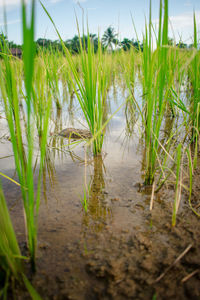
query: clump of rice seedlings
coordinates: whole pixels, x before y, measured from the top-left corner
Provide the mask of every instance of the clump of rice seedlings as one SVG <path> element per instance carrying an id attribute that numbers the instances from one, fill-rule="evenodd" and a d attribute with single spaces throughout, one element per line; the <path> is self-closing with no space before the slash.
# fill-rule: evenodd
<path id="1" fill-rule="evenodd" d="M 31 261 L 32 269 L 35 270 L 35 262 L 37 243 L 37 223 L 40 201 L 41 179 L 44 162 L 46 148 L 48 124 L 50 111 L 50 100 L 40 114 L 39 134 L 40 156 L 39 175 L 36 196 L 34 190 L 33 161 L 34 151 L 34 113 L 41 109 L 41 107 L 34 111 L 33 98 L 33 87 L 32 82 L 34 70 L 34 56 L 35 52 L 34 35 L 35 5 L 35 1 L 32 0 L 31 7 L 31 21 L 29 26 L 27 23 L 27 19 L 26 6 L 24 0 L 22 3 L 23 29 L 23 56 L 24 66 L 25 102 L 26 113 L 24 116 L 24 125 L 21 120 L 20 101 L 17 87 L 16 76 L 12 67 L 11 61 L 11 57 L 5 53 L 4 58 L 5 69 L 0 69 L 0 85 L 4 106 L 12 143 L 16 169 L 20 181 L 25 214 L 28 245 Z M 24 146 L 25 138 L 26 137 L 27 151 Z"/>
<path id="2" fill-rule="evenodd" d="M 199 80 L 200 74 L 200 53 L 199 50 L 196 54 L 194 59 L 192 63 L 192 75 L 191 73 L 192 81 L 192 85 L 193 95 L 192 99 L 193 103 L 192 108 L 193 131 L 193 138 L 197 136 L 197 133 L 200 129 L 200 84 Z M 195 12 L 194 14 L 194 41 L 193 46 L 196 50 L 197 52 L 197 43 L 198 45 L 197 36 L 197 30 Z"/>
<path id="3" fill-rule="evenodd" d="M 88 50 L 85 49 L 85 45 L 81 46 L 81 53 L 80 51 L 81 58 L 82 78 L 75 73 L 74 76 L 76 83 L 79 88 L 80 92 L 76 92 L 76 94 L 87 122 L 89 128 L 93 136 L 95 136 L 93 143 L 93 150 L 94 156 L 101 152 L 102 146 L 103 146 L 104 132 L 100 132 L 97 136 L 97 132 L 101 131 L 101 129 L 104 123 L 104 118 L 105 104 L 107 88 L 107 81 L 108 71 L 103 61 L 102 57 L 102 53 L 100 41 L 99 42 L 98 52 L 96 57 L 94 53 L 94 48 L 91 41 L 88 32 L 87 42 Z"/>
<path id="4" fill-rule="evenodd" d="M 168 72 L 167 56 L 168 50 L 166 46 L 168 42 L 168 1 L 166 0 L 164 2 L 164 11 L 163 26 L 162 23 L 162 1 L 160 1 L 159 29 L 158 38 L 157 50 L 152 55 L 151 44 L 152 46 L 151 33 L 151 5 L 150 8 L 149 35 L 146 27 L 146 31 L 143 50 L 144 52 L 144 62 L 143 66 L 144 70 L 144 86 L 145 88 L 144 93 L 146 94 L 145 99 L 146 99 L 145 103 L 147 107 L 146 110 L 146 114 L 145 118 L 146 122 L 145 132 L 146 150 L 146 165 L 145 184 L 153 184 L 156 168 L 157 153 L 159 144 L 158 142 L 159 138 L 161 125 L 163 117 L 165 111 L 166 103 L 168 95 L 168 87 L 167 83 L 169 84 L 171 80 L 167 78 Z M 157 58 L 158 60 L 159 69 L 154 74 L 154 68 Z"/>
<path id="5" fill-rule="evenodd" d="M 60 109 L 61 109 L 62 105 L 60 101 L 61 97 L 60 92 L 60 88 L 59 84 L 60 78 L 60 70 L 62 66 L 63 65 L 59 65 L 60 60 L 60 56 L 58 51 L 54 51 L 51 49 L 49 50 L 47 54 L 43 56 L 43 60 L 45 64 L 45 69 L 46 73 L 47 81 L 57 108 Z"/>
<path id="6" fill-rule="evenodd" d="M 36 62 L 35 63 L 35 69 L 34 74 L 33 87 L 32 92 L 34 101 L 32 101 L 35 120 L 39 138 L 41 139 L 44 132 L 45 123 L 47 120 L 43 117 L 45 116 L 49 118 L 51 106 L 52 90 L 48 83 L 48 72 L 45 64 L 43 55 L 40 56 L 42 57 L 37 58 Z M 48 112 L 47 114 L 44 112 Z"/>
<path id="7" fill-rule="evenodd" d="M 176 217 L 180 201 L 182 187 L 186 188 L 183 182 L 182 173 L 182 163 L 184 155 L 184 151 L 189 131 L 188 120 L 193 120 L 193 126 L 197 135 L 199 123 L 199 111 L 197 102 L 193 102 L 192 110 L 196 115 L 190 112 L 184 99 L 185 95 L 181 92 L 181 88 L 185 86 L 186 76 L 188 67 L 192 73 L 191 78 L 192 86 L 194 86 L 193 93 L 193 98 L 198 88 L 197 77 L 198 79 L 198 55 L 193 51 L 189 52 L 178 49 L 176 47 L 168 45 L 168 0 L 160 1 L 158 37 L 156 37 L 157 47 L 153 52 L 152 47 L 151 1 L 150 6 L 149 25 L 146 24 L 143 42 L 143 53 L 140 48 L 140 56 L 142 60 L 142 72 L 138 78 L 142 80 L 143 94 L 143 98 L 142 107 L 139 101 L 135 99 L 134 90 L 134 85 L 128 76 L 129 68 L 124 69 L 127 70 L 126 79 L 127 85 L 136 109 L 139 111 L 142 123 L 145 129 L 145 184 L 154 184 L 156 193 L 169 179 L 175 177 L 175 197 L 173 206 L 172 225 L 176 225 Z M 164 15 L 163 17 L 162 2 L 164 2 Z M 197 46 L 195 37 L 193 44 Z M 190 180 L 190 191 L 192 184 L 192 180 Z M 159 170 L 160 175 L 156 176 Z M 156 177 L 156 188 L 155 185 L 155 175 Z M 195 156 L 193 165 L 195 166 Z"/>
<path id="8" fill-rule="evenodd" d="M 169 73 L 169 61 L 173 61 L 172 56 L 173 52 L 169 53 L 168 40 L 168 0 L 164 0 L 164 15 L 163 17 L 162 5 L 162 0 L 160 1 L 158 37 L 156 37 L 157 47 L 153 52 L 152 47 L 152 32 L 151 9 L 151 2 L 150 0 L 149 20 L 149 24 L 145 26 L 145 32 L 143 36 L 143 49 L 139 49 L 141 60 L 142 58 L 142 74 L 138 77 L 142 79 L 143 95 L 142 108 L 140 103 L 135 99 L 133 87 L 132 89 L 130 79 L 127 79 L 127 84 L 130 92 L 140 114 L 142 123 L 143 123 L 145 130 L 145 151 L 146 155 L 145 164 L 145 184 L 149 185 L 153 184 L 157 170 L 162 164 L 162 160 L 159 154 L 161 148 L 160 137 L 160 133 L 162 126 L 165 113 L 169 102 L 168 101 L 170 93 L 170 89 L 173 83 L 174 77 L 174 73 Z M 163 159 L 166 159 L 165 154 Z"/>
<path id="9" fill-rule="evenodd" d="M 187 147 L 186 152 L 188 158 L 189 174 L 189 205 L 193 212 L 194 213 L 199 217 L 200 217 L 200 215 L 193 207 L 191 202 L 192 190 L 193 174 L 194 166 L 195 162 L 193 161 L 192 163 L 192 157 L 191 152 L 189 147 L 188 149 Z"/>
<path id="10" fill-rule="evenodd" d="M 197 50 L 198 43 L 197 34 L 197 29 L 195 13 L 194 14 L 194 19 L 193 17 L 194 27 L 194 38 L 193 45 L 194 57 L 189 67 L 189 74 L 188 72 L 190 83 L 191 81 L 191 98 L 190 117 L 190 121 L 192 129 L 192 135 L 191 139 L 195 146 L 195 148 L 194 167 L 196 167 L 197 159 L 198 144 L 198 140 L 200 129 L 200 84 L 199 80 L 200 74 L 200 51 Z"/>
<path id="11" fill-rule="evenodd" d="M 71 54 L 65 46 L 57 29 L 55 24 L 52 19 L 43 5 L 42 5 L 47 14 L 52 22 L 56 30 L 62 44 L 63 50 L 65 54 L 73 76 L 71 79 L 73 87 L 82 110 L 86 120 L 89 129 L 93 136 L 93 151 L 94 155 L 101 153 L 104 137 L 104 131 L 102 130 L 104 123 L 104 112 L 107 89 L 109 74 L 107 66 L 104 62 L 102 55 L 102 48 L 101 43 L 99 38 L 98 40 L 98 50 L 96 56 L 94 52 L 94 47 L 89 34 L 89 29 L 86 38 L 83 33 L 83 42 L 82 42 L 79 31 L 80 54 L 80 58 L 81 62 L 79 66 L 80 70 L 77 70 L 76 65 L 75 65 Z"/>

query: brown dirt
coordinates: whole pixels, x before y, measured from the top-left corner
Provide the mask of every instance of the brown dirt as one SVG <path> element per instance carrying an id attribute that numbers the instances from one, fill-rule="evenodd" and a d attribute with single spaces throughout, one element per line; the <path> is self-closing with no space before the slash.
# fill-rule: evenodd
<path id="1" fill-rule="evenodd" d="M 98 180 L 92 184 L 92 193 L 89 211 L 86 215 L 78 202 L 67 209 L 71 212 L 67 215 L 62 210 L 62 201 L 52 216 L 51 209 L 55 209 L 55 205 L 48 204 L 48 212 L 42 210 L 41 214 L 39 236 L 39 246 L 37 262 L 38 269 L 35 275 L 29 274 L 33 285 L 44 299 L 132 299 L 200 299 L 200 271 L 184 282 L 181 281 L 194 271 L 200 270 L 200 227 L 199 220 L 188 207 L 187 197 L 183 197 L 182 206 L 178 215 L 176 227 L 172 228 L 170 210 L 172 202 L 173 190 L 162 191 L 162 195 L 156 195 L 152 215 L 149 211 L 149 201 L 150 195 L 145 195 L 134 187 L 132 192 L 122 195 L 115 192 L 115 197 L 112 191 L 102 189 L 102 182 Z M 191 243 L 192 247 L 187 254 L 170 269 L 160 281 L 156 283 L 156 279 L 172 265 L 177 258 Z M 24 233 L 18 232 L 22 252 L 27 253 L 24 241 Z M 15 294 L 17 299 L 29 299 L 28 294 L 18 290 Z M 193 196 L 196 202 L 200 200 L 198 194 L 199 186 L 194 185 Z M 22 215 L 17 208 L 18 216 L 13 212 L 16 217 L 22 221 Z M 97 204 L 101 204 L 100 211 L 92 211 L 97 208 Z M 105 203 L 110 203 L 112 207 L 112 212 Z M 141 197 L 146 199 L 141 204 Z M 18 219 L 17 227 L 21 227 Z M 50 216 L 48 220 L 46 214 Z"/>

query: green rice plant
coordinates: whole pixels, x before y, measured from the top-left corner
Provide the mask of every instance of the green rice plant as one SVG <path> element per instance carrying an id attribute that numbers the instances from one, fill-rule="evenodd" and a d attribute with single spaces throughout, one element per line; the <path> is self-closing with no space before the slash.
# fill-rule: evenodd
<path id="1" fill-rule="evenodd" d="M 46 55 L 42 55 L 42 60 L 44 61 L 45 65 L 46 76 L 48 84 L 52 94 L 57 108 L 60 109 L 61 109 L 60 97 L 59 80 L 60 67 L 59 65 L 60 59 L 58 51 L 53 51 L 50 47 L 50 49 Z"/>
<path id="2" fill-rule="evenodd" d="M 88 209 L 88 201 L 90 194 L 90 190 L 91 188 L 90 183 L 85 187 L 84 185 L 83 190 L 83 199 L 81 196 L 80 199 L 81 203 L 86 213 L 87 213 Z"/>
<path id="3" fill-rule="evenodd" d="M 9 212 L 7 207 L 2 188 L 0 183 L 0 216 L 1 214 L 0 223 L 0 284 L 0 288 L 3 287 L 0 291 L 0 298 L 7 299 L 7 292 L 9 285 L 13 286 L 16 280 L 20 285 L 23 282 L 33 300 L 40 300 L 40 297 L 31 284 L 25 275 L 23 268 L 22 261 L 28 258 L 21 255 L 21 254 L 16 237 L 12 224 Z"/>
<path id="4" fill-rule="evenodd" d="M 192 190 L 193 175 L 194 165 L 192 162 L 191 152 L 189 148 L 188 149 L 187 147 L 186 152 L 188 158 L 189 172 L 189 177 L 190 181 L 188 182 L 190 182 L 189 189 L 189 205 L 193 212 L 199 217 L 200 217 L 200 213 L 199 215 L 193 207 L 191 202 Z"/>
<path id="5" fill-rule="evenodd" d="M 50 108 L 50 100 L 42 111 L 43 114 L 40 121 L 39 132 L 40 158 L 39 173 L 36 196 L 34 190 L 33 162 L 34 150 L 34 119 L 33 88 L 32 82 L 34 69 L 34 60 L 35 48 L 34 39 L 35 1 L 32 0 L 31 11 L 31 21 L 29 26 L 27 23 L 27 19 L 26 6 L 24 1 L 22 1 L 23 33 L 23 51 L 24 71 L 25 95 L 24 104 L 26 108 L 24 127 L 21 120 L 20 103 L 16 79 L 16 75 L 12 67 L 11 61 L 11 57 L 5 53 L 4 58 L 5 69 L 0 69 L 0 85 L 4 106 L 12 143 L 16 169 L 21 187 L 26 223 L 26 227 L 28 242 L 28 246 L 30 254 L 32 269 L 35 270 L 35 262 L 37 243 L 37 221 L 40 202 L 41 179 L 45 156 Z M 25 138 L 26 136 L 27 151 L 24 146 Z"/>
<path id="6" fill-rule="evenodd" d="M 143 104 L 144 106 L 143 111 L 138 105 L 144 126 L 145 126 L 146 159 L 145 183 L 149 185 L 153 183 L 156 170 L 157 156 L 158 151 L 160 130 L 165 110 L 168 95 L 167 80 L 167 76 L 168 72 L 167 67 L 167 50 L 166 46 L 168 41 L 168 1 L 164 0 L 164 16 L 162 21 L 162 1 L 160 1 L 159 20 L 159 26 L 157 42 L 157 48 L 153 53 L 152 48 L 152 32 L 151 9 L 151 1 L 150 1 L 149 24 L 145 26 L 145 32 L 143 40 L 142 66 L 143 72 L 143 82 L 142 80 L 144 100 Z"/>
<path id="7" fill-rule="evenodd" d="M 190 65 L 189 66 L 189 72 L 188 72 L 190 83 L 191 81 L 191 86 L 190 88 L 192 92 L 191 95 L 191 100 L 190 115 L 189 113 L 190 118 L 190 122 L 192 130 L 192 134 L 191 139 L 194 145 L 195 150 L 194 163 L 194 167 L 196 167 L 197 163 L 198 141 L 199 134 L 200 130 L 200 84 L 199 80 L 200 74 L 200 51 L 196 49 L 198 45 L 197 32 L 196 17 L 194 12 L 193 20 L 194 24 L 194 36 L 193 47 L 194 57 Z"/>
<path id="8" fill-rule="evenodd" d="M 136 69 L 135 62 L 137 54 L 133 47 L 131 47 L 129 52 L 127 53 L 124 51 L 120 52 L 119 55 L 117 64 L 122 66 L 122 70 L 121 71 L 124 78 L 125 76 L 126 87 L 127 85 L 130 91 L 132 90 L 132 94 L 134 94 L 135 80 L 136 73 Z M 119 70 L 118 73 L 120 73 Z"/>
<path id="9" fill-rule="evenodd" d="M 107 67 L 104 62 L 102 55 L 102 49 L 100 39 L 98 39 L 98 50 L 96 56 L 94 52 L 94 47 L 90 38 L 89 29 L 87 33 L 87 39 L 83 38 L 83 43 L 81 39 L 78 25 L 79 40 L 80 46 L 80 56 L 81 62 L 80 67 L 81 77 L 75 65 L 71 54 L 65 46 L 53 20 L 42 3 L 41 4 L 43 8 L 47 14 L 55 28 L 59 37 L 67 60 L 74 78 L 71 78 L 72 84 L 80 105 L 88 125 L 89 129 L 94 137 L 93 142 L 93 152 L 95 156 L 100 153 L 103 145 L 104 133 L 101 129 L 104 123 L 104 112 L 107 89 L 109 74 Z M 85 48 L 87 43 L 87 49 Z"/>
<path id="10" fill-rule="evenodd" d="M 90 39 L 88 31 L 87 43 L 88 49 L 85 49 L 85 45 L 81 46 L 81 68 L 83 79 L 77 74 L 73 74 L 77 85 L 79 87 L 80 93 L 76 92 L 76 94 L 83 112 L 89 128 L 93 136 L 102 128 L 104 121 L 104 113 L 106 96 L 107 86 L 107 78 L 108 74 L 105 63 L 103 63 L 101 46 L 99 40 L 98 54 L 97 58 L 94 53 L 94 48 Z M 102 133 L 97 135 L 93 142 L 93 150 L 94 156 L 101 152 L 104 136 L 104 132 L 100 132 Z"/>
<path id="11" fill-rule="evenodd" d="M 137 56 L 141 58 L 142 73 L 138 77 L 143 88 L 143 98 L 142 105 L 135 97 L 134 90 L 131 86 L 131 80 L 126 76 L 127 85 L 129 89 L 133 101 L 136 105 L 137 109 L 140 114 L 141 120 L 145 130 L 144 136 L 145 140 L 145 184 L 153 184 L 156 173 L 160 173 L 158 180 L 158 186 L 156 190 L 160 188 L 169 177 L 175 165 L 174 158 L 174 149 L 180 141 L 180 136 L 184 141 L 186 137 L 181 137 L 181 133 L 183 127 L 186 123 L 188 119 L 188 109 L 180 109 L 186 106 L 179 96 L 177 101 L 172 100 L 176 98 L 174 90 L 177 90 L 177 84 L 179 93 L 187 72 L 187 65 L 190 63 L 187 52 L 182 53 L 173 46 L 168 46 L 168 0 L 160 0 L 159 17 L 159 23 L 158 32 L 156 38 L 156 49 L 152 49 L 152 27 L 156 36 L 156 32 L 152 26 L 151 15 L 151 2 L 150 0 L 149 22 L 145 27 L 145 32 L 143 36 L 143 53 L 141 48 Z M 183 116 L 183 122 L 179 124 L 174 120 L 175 114 Z M 171 115 L 169 127 L 165 121 L 169 119 L 168 115 Z M 167 136 L 162 134 L 167 130 Z M 133 24 L 136 32 L 134 23 Z"/>
<path id="12" fill-rule="evenodd" d="M 168 72 L 167 65 L 167 53 L 168 49 L 166 47 L 168 40 L 168 1 L 166 0 L 164 2 L 164 11 L 163 26 L 161 29 L 161 20 L 159 20 L 159 38 L 158 40 L 160 44 L 158 44 L 158 62 L 159 68 L 156 75 L 156 81 L 153 80 L 154 73 L 151 70 L 149 77 L 147 95 L 147 119 L 146 134 L 147 156 L 147 161 L 145 181 L 148 184 L 152 184 L 154 178 L 156 166 L 156 152 L 159 146 L 158 141 L 160 133 L 160 130 L 166 105 L 168 89 L 166 83 L 171 81 L 167 77 Z M 154 52 L 150 64 L 152 69 L 155 62 L 157 52 Z M 160 0 L 160 18 L 162 15 L 161 11 L 162 9 L 162 3 Z M 162 39 L 160 40 L 161 31 L 162 33 Z M 151 42 L 149 40 L 149 48 Z M 153 92 L 152 89 L 152 84 L 153 86 Z"/>
<path id="13" fill-rule="evenodd" d="M 4 299 L 7 299 L 7 287 L 8 289 L 10 279 L 15 280 L 19 280 L 22 272 L 21 255 L 17 240 L 15 234 L 10 217 L 7 207 L 6 203 L 1 186 L 0 187 L 0 216 L 1 214 L 0 223 L 0 277 L 4 279 L 3 283 L 4 287 L 0 293 L 0 297 L 2 292 L 3 296 L 4 294 Z"/>
<path id="14" fill-rule="evenodd" d="M 177 152 L 176 165 L 177 165 L 176 170 L 176 180 L 175 193 L 175 197 L 173 207 L 172 222 L 172 226 L 175 226 L 176 224 L 176 217 L 178 209 L 178 206 L 180 194 L 181 178 L 180 174 L 181 170 L 180 171 L 181 167 L 182 149 L 182 144 L 179 144 L 177 148 Z"/>
<path id="15" fill-rule="evenodd" d="M 45 123 L 48 119 L 50 114 L 51 105 L 52 91 L 51 87 L 48 84 L 48 77 L 45 62 L 44 64 L 43 54 L 40 55 L 42 56 L 38 59 L 37 60 L 35 64 L 35 68 L 33 84 L 32 92 L 33 98 L 32 104 L 33 106 L 34 116 L 38 133 L 39 138 L 41 139 L 44 132 Z M 47 120 L 46 119 L 44 116 L 46 116 Z"/>
<path id="16" fill-rule="evenodd" d="M 1 176 L 9 180 L 19 186 L 21 186 L 18 182 L 13 179 L 5 174 L 1 172 L 0 171 L 0 176 Z"/>
<path id="17" fill-rule="evenodd" d="M 192 63 L 192 72 L 191 76 L 192 82 L 193 95 L 192 100 L 193 101 L 192 106 L 192 114 L 193 128 L 192 132 L 193 136 L 192 137 L 193 139 L 196 138 L 197 134 L 197 129 L 199 132 L 200 128 L 200 112 L 199 108 L 200 102 L 200 84 L 199 80 L 200 74 L 200 55 L 199 50 L 196 54 L 194 59 Z M 197 47 L 198 43 L 197 38 L 197 29 L 195 13 L 194 14 L 194 19 L 193 17 L 194 23 L 194 41 L 193 46 L 196 50 L 197 52 Z"/>
<path id="18" fill-rule="evenodd" d="M 163 123 L 164 116 L 166 112 L 167 107 L 170 106 L 173 112 L 173 105 L 169 103 L 170 93 L 170 89 L 174 82 L 175 72 L 170 72 L 169 69 L 170 64 L 173 60 L 173 51 L 169 52 L 168 41 L 168 1 L 166 0 L 160 2 L 158 37 L 156 37 L 157 47 L 153 52 L 152 49 L 152 40 L 151 1 L 150 6 L 149 25 L 145 27 L 145 32 L 143 42 L 143 51 L 142 55 L 143 59 L 142 65 L 143 75 L 142 86 L 143 84 L 143 95 L 144 99 L 143 104 L 143 109 L 139 108 L 143 123 L 145 127 L 146 161 L 145 184 L 153 184 L 159 164 L 161 166 L 162 159 L 167 159 L 165 154 L 163 158 L 159 154 L 161 148 L 160 139 L 161 134 L 160 134 Z M 164 16 L 162 13 L 162 4 L 164 1 Z"/>

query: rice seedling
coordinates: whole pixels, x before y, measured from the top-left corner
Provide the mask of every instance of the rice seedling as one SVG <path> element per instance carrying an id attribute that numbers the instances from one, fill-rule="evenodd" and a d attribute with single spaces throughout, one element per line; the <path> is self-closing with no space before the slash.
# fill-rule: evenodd
<path id="1" fill-rule="evenodd" d="M 181 154 L 182 146 L 180 143 L 177 148 L 177 160 L 176 177 L 175 195 L 175 196 L 173 208 L 172 222 L 172 226 L 175 226 L 176 222 L 176 215 L 177 213 L 180 200 L 181 192 L 180 188 L 181 186 L 181 178 L 180 174 L 181 170 L 181 159 L 182 155 Z"/>
<path id="2" fill-rule="evenodd" d="M 200 217 L 200 213 L 199 215 L 193 207 L 191 202 L 192 190 L 193 174 L 194 167 L 194 163 L 192 163 L 192 161 L 191 152 L 189 148 L 188 149 L 187 147 L 186 152 L 188 158 L 189 174 L 189 205 L 193 212 L 199 217 Z"/>
<path id="3" fill-rule="evenodd" d="M 199 108 L 200 104 L 200 85 L 199 81 L 200 71 L 200 59 L 199 50 L 196 54 L 192 63 L 192 72 L 191 76 L 193 93 L 192 102 L 192 122 L 193 120 L 192 136 L 193 140 L 197 135 L 198 132 L 200 128 L 199 126 L 200 122 L 200 112 Z M 194 41 L 193 46 L 196 50 L 197 52 L 197 42 L 198 44 L 197 35 L 197 29 L 195 13 L 194 14 L 193 20 L 194 24 Z"/>
<path id="4" fill-rule="evenodd" d="M 59 53 L 56 51 L 55 53 L 51 48 L 50 50 L 47 54 L 42 57 L 42 61 L 44 61 L 45 65 L 46 76 L 50 90 L 53 95 L 54 100 L 57 108 L 60 109 L 61 109 L 60 97 L 59 78 L 60 67 L 59 64 L 60 60 L 59 57 Z"/>
<path id="5" fill-rule="evenodd" d="M 0 272 L 1 282 L 4 287 L 2 291 L 0 291 L 0 296 L 3 295 L 5 300 L 7 297 L 7 291 L 9 284 L 10 279 L 14 280 L 18 280 L 22 272 L 22 268 L 21 259 L 22 259 L 20 251 L 15 234 L 7 207 L 5 199 L 3 193 L 1 185 L 0 187 L 0 216 L 1 214 L 0 223 Z"/>
<path id="6" fill-rule="evenodd" d="M 166 47 L 168 39 L 168 1 L 164 1 L 164 11 L 163 26 L 161 22 L 162 14 L 162 3 L 160 0 L 160 14 L 158 40 L 158 49 L 151 55 L 151 43 L 152 45 L 151 36 L 151 5 L 150 8 L 149 32 L 149 36 L 146 28 L 146 33 L 144 41 L 144 64 L 143 62 L 144 70 L 144 82 L 146 97 L 145 95 L 147 108 L 146 109 L 146 125 L 145 134 L 147 158 L 146 159 L 146 167 L 145 184 L 153 184 L 156 168 L 156 153 L 158 150 L 158 142 L 160 131 L 162 121 L 167 99 L 168 94 L 167 79 L 168 70 L 167 69 L 167 53 L 168 49 Z M 156 75 L 153 69 L 156 62 L 156 59 L 158 59 L 159 68 Z M 162 38 L 160 37 L 162 32 Z M 169 83 L 169 77 L 168 80 Z"/>
<path id="7" fill-rule="evenodd" d="M 104 111 L 109 75 L 109 71 L 106 64 L 104 62 L 102 55 L 102 48 L 101 43 L 99 38 L 98 40 L 98 50 L 96 56 L 94 50 L 94 46 L 92 42 L 90 37 L 89 30 L 87 32 L 87 37 L 83 34 L 83 42 L 81 39 L 78 25 L 78 21 L 77 24 L 79 36 L 80 52 L 80 56 L 81 62 L 79 67 L 82 69 L 80 71 L 82 75 L 81 77 L 73 61 L 71 54 L 65 46 L 53 20 L 41 2 L 41 4 L 49 17 L 56 30 L 59 37 L 65 54 L 72 73 L 74 78 L 70 78 L 78 100 L 86 120 L 88 127 L 94 138 L 93 141 L 93 152 L 95 156 L 100 153 L 103 145 L 104 133 L 102 129 L 104 122 Z"/>
<path id="8" fill-rule="evenodd" d="M 87 122 L 89 128 L 93 136 L 102 128 L 104 121 L 104 117 L 105 103 L 107 87 L 107 82 L 106 82 L 108 74 L 106 67 L 103 63 L 101 46 L 99 41 L 98 54 L 98 58 L 94 54 L 94 49 L 92 44 L 88 33 L 87 41 L 88 49 L 86 53 L 85 45 L 81 46 L 81 64 L 83 76 L 83 83 L 78 74 L 73 74 L 80 91 L 80 94 L 76 92 L 76 94 Z M 101 152 L 104 136 L 104 132 L 102 132 L 95 137 L 93 144 L 93 150 L 94 156 Z"/>
<path id="9" fill-rule="evenodd" d="M 26 225 L 28 244 L 31 260 L 32 269 L 35 270 L 35 262 L 37 242 L 37 221 L 40 202 L 41 179 L 44 162 L 47 138 L 48 123 L 49 119 L 51 103 L 49 99 L 45 104 L 40 96 L 37 104 L 33 102 L 34 95 L 32 82 L 34 70 L 34 57 L 35 53 L 34 36 L 35 6 L 35 1 L 31 1 L 31 21 L 29 26 L 27 22 L 26 4 L 23 0 L 22 5 L 23 29 L 23 49 L 24 73 L 25 95 L 24 103 L 26 110 L 24 125 L 21 120 L 20 101 L 17 86 L 16 78 L 12 64 L 12 58 L 5 51 L 4 59 L 5 69 L 0 69 L 1 78 L 0 83 L 5 112 L 11 137 L 12 144 L 15 161 L 16 169 L 21 187 L 23 201 L 26 221 Z M 39 111 L 38 129 L 40 150 L 40 157 L 39 174 L 36 195 L 35 195 L 34 189 L 33 162 L 34 152 L 34 111 L 36 115 Z M 27 151 L 24 146 L 24 132 L 26 136 L 27 148 Z"/>
<path id="10" fill-rule="evenodd" d="M 0 216 L 1 214 L 0 223 L 0 289 L 0 296 L 3 299 L 8 299 L 7 294 L 9 286 L 14 286 L 16 281 L 19 284 L 25 283 L 24 284 L 33 300 L 40 300 L 40 297 L 31 284 L 27 278 L 24 273 L 22 261 L 29 258 L 22 256 L 19 247 L 14 230 L 12 224 L 9 213 L 3 193 L 2 187 L 0 183 Z"/>
<path id="11" fill-rule="evenodd" d="M 174 83 L 176 72 L 171 70 L 171 65 L 176 64 L 177 58 L 173 49 L 168 47 L 168 1 L 165 0 L 160 2 L 159 15 L 159 23 L 158 34 L 156 37 L 156 48 L 153 52 L 152 47 L 153 42 L 152 35 L 152 29 L 153 27 L 151 17 L 151 2 L 150 0 L 149 19 L 149 24 L 145 26 L 145 32 L 143 38 L 143 50 L 139 50 L 142 61 L 142 76 L 138 77 L 142 80 L 143 94 L 143 99 L 142 106 L 135 98 L 134 92 L 131 87 L 129 78 L 127 81 L 127 85 L 132 96 L 132 99 L 136 105 L 145 129 L 145 151 L 146 155 L 145 164 L 145 184 L 150 185 L 154 183 L 156 172 L 162 168 L 162 163 L 164 168 L 166 164 L 169 164 L 169 149 L 172 148 L 172 141 L 175 135 L 172 129 L 172 127 L 165 145 L 164 148 L 160 140 L 161 136 L 161 129 L 163 129 L 163 120 L 170 109 L 173 118 L 174 110 L 174 103 L 169 101 L 171 97 L 171 89 Z M 164 15 L 163 12 L 163 3 L 164 1 Z"/>

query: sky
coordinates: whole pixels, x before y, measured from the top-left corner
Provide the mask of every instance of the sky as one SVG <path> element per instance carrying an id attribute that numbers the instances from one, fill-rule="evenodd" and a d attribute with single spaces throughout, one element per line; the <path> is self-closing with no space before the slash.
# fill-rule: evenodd
<path id="1" fill-rule="evenodd" d="M 71 39 L 77 33 L 76 14 L 81 28 L 82 20 L 82 13 L 84 10 L 85 19 L 88 20 L 90 33 L 99 33 L 101 37 L 104 32 L 110 25 L 114 27 L 116 31 L 119 35 L 119 39 L 126 37 L 131 39 L 136 37 L 133 26 L 131 16 L 132 15 L 137 31 L 140 40 L 142 40 L 142 33 L 144 32 L 145 18 L 148 20 L 149 8 L 149 0 L 79 0 L 79 5 L 77 0 L 41 0 L 53 19 L 63 40 Z M 175 36 L 176 41 L 181 40 L 189 44 L 192 43 L 193 21 L 193 11 L 195 10 L 197 22 L 198 30 L 200 29 L 200 0 L 169 0 L 169 14 L 170 18 L 169 33 L 170 38 Z M 6 9 L 8 36 L 9 40 L 19 44 L 22 44 L 22 34 L 21 11 L 20 0 L 0 0 L 0 32 L 4 31 L 4 19 L 3 8 L 5 2 Z M 38 0 L 36 0 L 36 22 L 35 39 L 42 38 L 46 38 L 54 40 L 58 39 L 57 35 L 49 19 L 42 8 Z M 159 7 L 159 0 L 152 0 L 152 17 L 154 26 L 158 23 Z"/>

